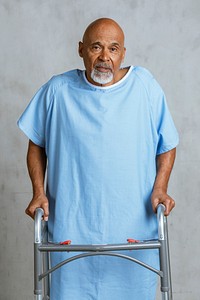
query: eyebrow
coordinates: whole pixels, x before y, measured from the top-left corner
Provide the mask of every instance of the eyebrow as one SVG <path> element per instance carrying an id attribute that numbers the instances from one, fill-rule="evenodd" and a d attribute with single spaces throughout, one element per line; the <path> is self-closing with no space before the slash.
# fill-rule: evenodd
<path id="1" fill-rule="evenodd" d="M 113 42 L 109 45 L 112 46 L 116 46 L 120 48 L 121 47 L 119 43 L 117 42 Z M 102 46 L 102 43 L 98 41 L 97 41 L 93 43 L 92 42 L 91 46 L 95 45 L 99 45 Z"/>

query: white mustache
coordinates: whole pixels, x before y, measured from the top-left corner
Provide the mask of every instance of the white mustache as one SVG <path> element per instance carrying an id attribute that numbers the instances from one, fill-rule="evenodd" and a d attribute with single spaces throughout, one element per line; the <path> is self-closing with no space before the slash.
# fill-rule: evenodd
<path id="1" fill-rule="evenodd" d="M 99 67 L 110 69 L 112 72 L 112 67 L 106 63 L 97 63 L 94 67 L 95 69 Z"/>

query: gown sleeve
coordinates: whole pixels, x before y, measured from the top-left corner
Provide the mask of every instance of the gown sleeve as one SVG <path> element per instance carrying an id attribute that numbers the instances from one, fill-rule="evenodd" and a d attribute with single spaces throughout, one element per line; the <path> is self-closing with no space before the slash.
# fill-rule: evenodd
<path id="1" fill-rule="evenodd" d="M 152 115 L 154 122 L 155 127 L 157 132 L 158 140 L 157 146 L 157 150 L 156 154 L 158 155 L 166 152 L 171 150 L 177 146 L 179 141 L 179 137 L 170 112 L 167 104 L 165 95 L 162 89 L 155 79 L 152 77 L 151 81 L 150 98 L 152 110 Z"/>
<path id="2" fill-rule="evenodd" d="M 153 127 L 157 137 L 156 140 L 156 155 L 164 153 L 171 150 L 177 146 L 179 142 L 179 137 L 170 112 L 167 104 L 165 95 L 161 87 L 151 73 L 146 69 L 139 66 L 135 68 L 136 73 L 140 79 L 143 83 L 143 86 L 147 93 L 150 104 L 151 110 L 151 114 Z"/>
<path id="3" fill-rule="evenodd" d="M 47 83 L 42 86 L 37 92 L 31 100 L 27 107 L 19 119 L 17 123 L 18 126 L 31 141 L 37 145 L 41 147 L 45 147 L 45 131 L 46 119 L 49 105 L 51 101 L 52 97 L 52 92 L 48 81 Z"/>

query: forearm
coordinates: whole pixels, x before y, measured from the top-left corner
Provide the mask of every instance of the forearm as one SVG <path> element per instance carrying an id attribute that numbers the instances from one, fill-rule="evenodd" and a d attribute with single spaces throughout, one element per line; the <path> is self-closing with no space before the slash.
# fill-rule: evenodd
<path id="1" fill-rule="evenodd" d="M 164 192 L 167 192 L 168 184 L 171 172 L 174 164 L 176 153 L 176 148 L 173 149 L 165 153 L 158 155 L 156 159 L 157 167 L 157 173 L 154 185 L 154 190 L 160 190 Z"/>
<path id="2" fill-rule="evenodd" d="M 165 215 L 169 215 L 170 211 L 174 208 L 175 204 L 175 202 L 167 193 L 168 184 L 171 172 L 174 164 L 176 153 L 176 149 L 172 149 L 172 150 L 157 156 L 156 162 L 157 164 L 157 173 L 151 197 L 152 205 L 154 212 L 156 212 L 158 204 L 162 203 L 163 204 L 165 205 Z"/>
<path id="3" fill-rule="evenodd" d="M 34 195 L 44 194 L 44 183 L 46 167 L 46 158 L 45 149 L 40 147 L 36 145 L 31 141 L 29 141 L 29 144 L 27 156 L 27 165 L 31 182 L 32 182 L 33 194 Z"/>
<path id="4" fill-rule="evenodd" d="M 47 157 L 46 159 L 45 149 L 38 146 L 33 143 L 34 142 L 29 141 L 29 144 L 27 156 L 27 165 L 33 189 L 33 197 L 31 201 L 25 211 L 30 217 L 34 218 L 34 216 L 36 208 L 41 207 L 44 211 L 44 220 L 48 220 L 49 211 L 48 206 L 48 200 L 46 196 L 45 195 L 44 189 L 44 185 Z"/>

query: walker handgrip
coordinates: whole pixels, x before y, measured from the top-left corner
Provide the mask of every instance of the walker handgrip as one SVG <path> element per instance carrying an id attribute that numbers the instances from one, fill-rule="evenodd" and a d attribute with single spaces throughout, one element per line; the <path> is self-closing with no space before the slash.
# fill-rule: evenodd
<path id="1" fill-rule="evenodd" d="M 157 214 L 160 214 L 161 212 L 163 215 L 166 208 L 165 205 L 160 203 L 157 207 Z"/>
<path id="2" fill-rule="evenodd" d="M 164 240 L 165 238 L 165 231 L 164 227 L 165 219 L 166 217 L 164 216 L 165 206 L 163 204 L 159 204 L 157 208 L 157 212 L 158 228 L 158 239 L 160 240 Z"/>
<path id="3" fill-rule="evenodd" d="M 35 222 L 34 235 L 35 240 L 34 238 L 35 243 L 41 243 L 41 239 L 42 225 L 42 218 L 44 214 L 44 210 L 41 208 L 37 208 L 35 212 L 35 216 L 34 218 Z"/>

